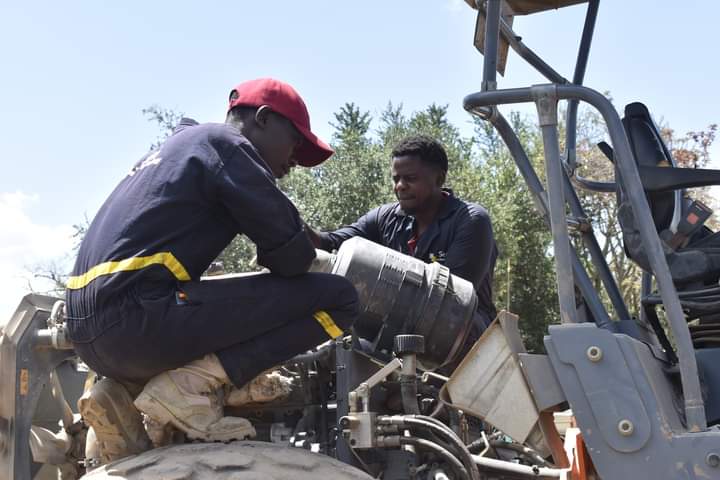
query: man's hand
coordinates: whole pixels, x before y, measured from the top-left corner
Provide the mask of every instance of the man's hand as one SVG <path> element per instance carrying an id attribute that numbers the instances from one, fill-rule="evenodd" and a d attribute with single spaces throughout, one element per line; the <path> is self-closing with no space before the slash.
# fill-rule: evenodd
<path id="1" fill-rule="evenodd" d="M 320 237 L 316 231 L 306 223 L 302 220 L 303 225 L 305 230 L 310 240 L 313 244 L 316 249 L 321 248 L 321 241 Z"/>

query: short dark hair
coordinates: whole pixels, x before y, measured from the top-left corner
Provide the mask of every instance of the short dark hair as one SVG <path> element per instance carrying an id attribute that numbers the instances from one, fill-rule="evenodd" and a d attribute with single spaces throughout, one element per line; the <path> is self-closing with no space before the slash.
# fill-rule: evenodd
<path id="1" fill-rule="evenodd" d="M 392 158 L 411 155 L 418 156 L 422 161 L 447 173 L 448 167 L 448 160 L 446 152 L 442 145 L 436 140 L 428 136 L 422 135 L 408 136 L 402 140 L 392 149 Z"/>
<path id="2" fill-rule="evenodd" d="M 238 120 L 243 121 L 250 116 L 254 116 L 257 111 L 259 107 L 253 106 L 239 105 L 234 107 L 228 112 L 226 121 L 236 121 Z"/>

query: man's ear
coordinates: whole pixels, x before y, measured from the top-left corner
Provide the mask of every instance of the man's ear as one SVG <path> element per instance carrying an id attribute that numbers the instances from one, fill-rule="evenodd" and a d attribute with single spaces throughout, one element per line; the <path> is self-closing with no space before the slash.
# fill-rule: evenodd
<path id="1" fill-rule="evenodd" d="M 269 115 L 272 110 L 266 105 L 262 105 L 256 110 L 254 118 L 255 122 L 259 128 L 263 129 L 267 126 Z"/>
<path id="2" fill-rule="evenodd" d="M 446 178 L 446 172 L 441 170 L 438 173 L 436 180 L 437 184 L 438 187 L 442 187 L 444 185 Z"/>

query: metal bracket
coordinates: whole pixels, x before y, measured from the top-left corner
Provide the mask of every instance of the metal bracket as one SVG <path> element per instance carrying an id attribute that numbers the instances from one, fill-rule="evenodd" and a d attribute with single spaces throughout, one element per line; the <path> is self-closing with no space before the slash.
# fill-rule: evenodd
<path id="1" fill-rule="evenodd" d="M 531 87 L 531 94 L 537 108 L 540 127 L 558 124 L 557 105 L 558 102 L 557 89 L 556 85 L 552 84 L 547 84 L 543 85 L 535 85 Z"/>

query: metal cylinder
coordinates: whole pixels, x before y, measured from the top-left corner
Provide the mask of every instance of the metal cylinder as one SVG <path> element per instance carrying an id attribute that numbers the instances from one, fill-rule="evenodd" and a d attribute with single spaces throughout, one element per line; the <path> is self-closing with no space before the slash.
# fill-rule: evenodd
<path id="1" fill-rule="evenodd" d="M 451 274 L 446 267 L 438 263 L 427 264 L 420 260 L 374 243 L 360 237 L 353 237 L 342 244 L 332 265 L 331 272 L 345 277 L 356 287 L 360 301 L 360 316 L 355 324 L 355 331 L 363 338 L 370 341 L 375 351 L 392 352 L 395 334 L 415 334 L 425 336 L 425 352 L 418 355 L 418 362 L 423 369 L 430 370 L 441 366 L 454 359 L 467 337 L 477 305 L 477 298 L 471 283 Z"/>

